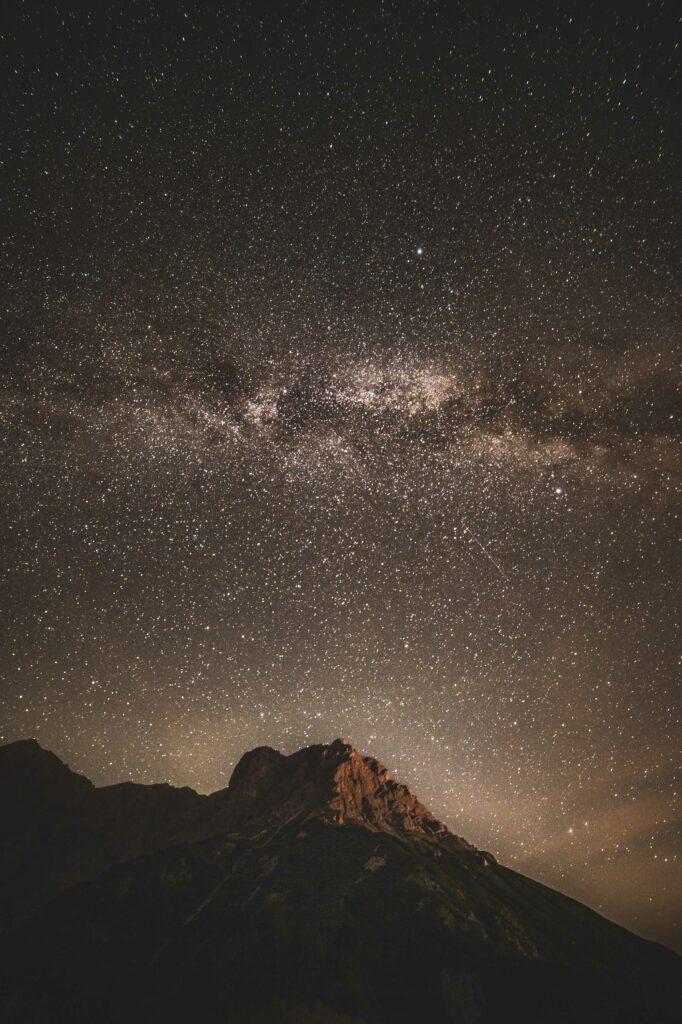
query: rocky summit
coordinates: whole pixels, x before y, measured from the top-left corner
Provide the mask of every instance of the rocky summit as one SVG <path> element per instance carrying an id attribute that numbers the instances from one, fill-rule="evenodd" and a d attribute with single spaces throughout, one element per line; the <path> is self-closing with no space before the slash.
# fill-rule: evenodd
<path id="1" fill-rule="evenodd" d="M 266 746 L 243 755 L 226 789 L 208 796 L 164 785 L 94 786 L 32 740 L 0 747 L 0 926 L 1 930 L 0 1018 L 10 1023 L 191 1021 L 230 1024 L 382 1024 L 425 1021 L 482 1024 L 516 1021 L 673 1024 L 682 1004 L 682 961 L 670 951 L 635 936 L 574 901 L 498 864 L 494 857 L 454 835 L 376 761 L 340 739 L 286 756 Z"/>
<path id="2" fill-rule="evenodd" d="M 392 780 L 387 770 L 375 759 L 361 755 L 345 740 L 339 739 L 328 746 L 311 746 L 287 757 L 269 747 L 258 748 L 244 755 L 235 769 L 226 794 L 215 795 L 224 808 L 224 820 L 234 824 L 257 823 L 264 828 L 283 827 L 297 821 L 319 820 L 331 824 L 354 824 L 375 832 L 383 832 L 421 842 L 440 841 L 451 847 L 473 849 L 467 842 L 452 835 L 416 798 L 407 787 Z"/>

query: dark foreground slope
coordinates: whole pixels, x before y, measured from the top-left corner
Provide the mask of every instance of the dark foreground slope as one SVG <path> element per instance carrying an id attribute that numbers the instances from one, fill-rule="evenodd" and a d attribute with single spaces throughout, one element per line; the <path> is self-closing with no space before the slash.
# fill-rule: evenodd
<path id="1" fill-rule="evenodd" d="M 285 757 L 264 747 L 243 756 L 227 789 L 208 797 L 169 787 L 123 785 L 96 789 L 36 744 L 13 744 L 0 750 L 2 961 L 0 981 L 0 1018 L 9 1022 L 121 1022 L 186 1020 L 232 1024 L 264 1022 L 372 1024 L 395 1022 L 677 1022 L 682 993 L 679 957 L 606 921 L 585 907 L 502 866 L 451 833 L 376 762 L 340 741 Z"/>

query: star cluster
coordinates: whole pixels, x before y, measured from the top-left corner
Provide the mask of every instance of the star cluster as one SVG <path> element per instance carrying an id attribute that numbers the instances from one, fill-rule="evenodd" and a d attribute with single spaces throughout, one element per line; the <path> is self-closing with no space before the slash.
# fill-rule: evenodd
<path id="1" fill-rule="evenodd" d="M 11 2 L 2 18 L 9 138 L 0 172 L 8 204 L 3 246 L 4 333 L 0 357 L 0 478 L 2 497 L 0 692 L 3 742 L 31 734 L 100 784 L 130 778 L 217 789 L 244 750 L 266 743 L 286 751 L 341 735 L 387 764 L 455 831 L 520 870 L 574 895 L 634 930 L 680 947 L 679 808 L 675 802 L 680 739 L 676 608 L 681 460 L 677 390 L 675 66 L 673 5 L 515 5 L 465 3 L 276 5 L 156 5 L 130 2 L 87 12 Z"/>

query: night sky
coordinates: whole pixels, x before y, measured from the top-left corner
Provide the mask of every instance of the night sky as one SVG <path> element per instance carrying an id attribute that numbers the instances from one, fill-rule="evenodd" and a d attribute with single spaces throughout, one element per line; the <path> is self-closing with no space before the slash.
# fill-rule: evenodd
<path id="1" fill-rule="evenodd" d="M 31 735 L 98 783 L 167 781 L 208 791 L 224 786 L 243 751 L 267 743 L 286 752 L 341 736 L 378 757 L 453 829 L 507 864 L 566 892 L 640 933 L 682 948 L 682 875 L 675 771 L 679 761 L 679 652 L 676 620 L 681 454 L 677 403 L 678 271 L 677 7 L 676 3 L 412 3 L 44 4 L 7 1 L 2 14 L 2 90 L 7 131 L 0 172 L 4 197 L 0 369 L 0 696 L 0 743 Z"/>

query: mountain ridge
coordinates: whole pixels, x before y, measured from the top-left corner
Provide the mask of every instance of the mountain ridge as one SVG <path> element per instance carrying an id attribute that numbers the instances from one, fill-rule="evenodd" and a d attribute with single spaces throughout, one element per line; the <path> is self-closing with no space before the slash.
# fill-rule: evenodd
<path id="1" fill-rule="evenodd" d="M 23 771 L 25 793 L 41 789 L 29 767 L 34 757 L 39 778 L 60 778 L 29 820 L 19 812 L 14 830 L 6 807 L 0 854 L 0 906 L 6 910 L 0 932 L 3 948 L 0 1011 L 9 1022 L 181 1020 L 200 1011 L 200 1019 L 250 1024 L 273 1020 L 371 1024 L 428 1019 L 489 1024 L 501 1019 L 673 1023 L 680 1000 L 680 959 L 664 948 L 634 935 L 573 900 L 498 864 L 494 857 L 449 832 L 406 786 L 394 781 L 382 765 L 341 739 L 286 755 L 265 746 L 246 753 L 235 766 L 228 786 L 209 795 L 163 785 L 120 784 L 96 788 L 36 746 L 0 749 L 0 795 L 11 790 Z M 16 790 L 8 807 L 21 808 Z"/>

